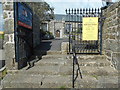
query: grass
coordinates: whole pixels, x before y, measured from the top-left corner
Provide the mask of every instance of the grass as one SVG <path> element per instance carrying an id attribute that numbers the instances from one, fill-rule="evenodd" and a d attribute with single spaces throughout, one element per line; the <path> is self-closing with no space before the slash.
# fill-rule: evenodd
<path id="1" fill-rule="evenodd" d="M 92 75 L 92 77 L 96 78 L 98 81 L 98 76 L 96 75 Z"/>
<path id="2" fill-rule="evenodd" d="M 65 90 L 66 86 L 61 86 L 60 89 Z"/>
<path id="3" fill-rule="evenodd" d="M 4 35 L 3 34 L 1 35 L 0 33 L 0 39 L 4 39 Z"/>
<path id="4" fill-rule="evenodd" d="M 2 73 L 1 78 L 0 76 L 0 80 L 1 80 L 5 77 L 7 73 L 7 69 L 5 69 L 1 72 L 0 73 Z"/>

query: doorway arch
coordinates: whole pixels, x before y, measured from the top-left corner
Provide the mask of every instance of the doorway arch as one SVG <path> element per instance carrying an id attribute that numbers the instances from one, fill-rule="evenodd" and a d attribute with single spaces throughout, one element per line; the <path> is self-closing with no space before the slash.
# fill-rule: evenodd
<path id="1" fill-rule="evenodd" d="M 60 30 L 56 30 L 56 37 L 60 37 Z"/>

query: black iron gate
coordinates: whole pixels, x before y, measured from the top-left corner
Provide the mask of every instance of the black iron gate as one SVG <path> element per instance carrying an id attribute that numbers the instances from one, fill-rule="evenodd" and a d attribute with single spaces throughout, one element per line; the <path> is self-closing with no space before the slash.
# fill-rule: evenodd
<path id="1" fill-rule="evenodd" d="M 32 26 L 33 28 L 32 22 L 33 22 L 32 18 L 33 20 L 32 14 L 33 16 L 32 11 L 29 6 L 24 3 L 20 2 L 14 2 L 14 19 L 15 25 L 15 29 L 14 33 L 15 31 L 14 37 L 15 35 L 15 52 L 16 62 L 18 62 L 18 69 L 20 69 L 26 66 L 28 61 L 33 54 L 33 30 Z"/>
<path id="2" fill-rule="evenodd" d="M 101 9 L 96 9 L 96 8 L 94 9 L 70 9 L 66 10 L 67 17 L 66 21 L 67 25 L 65 26 L 68 26 L 69 38 L 69 53 L 72 53 L 73 54 L 73 73 L 72 82 L 72 86 L 74 89 L 74 84 L 78 76 L 79 73 L 82 80 L 82 74 L 80 70 L 79 63 L 77 59 L 76 54 L 102 54 L 102 24 L 101 15 L 102 17 Z M 74 66 L 77 65 L 78 67 L 76 71 L 76 76 L 75 73 L 75 68 Z"/>
<path id="3" fill-rule="evenodd" d="M 75 49 L 76 53 L 83 54 L 101 54 L 102 50 L 102 30 L 100 18 L 101 18 L 101 9 L 97 8 L 99 9 L 94 8 L 96 9 L 91 8 L 93 9 L 89 9 L 85 8 L 87 9 L 70 9 L 66 10 L 66 23 L 68 24 L 69 28 L 68 30 L 69 34 L 69 53 L 73 53 L 72 48 L 72 46 L 75 46 Z M 86 17 L 97 17 L 98 19 L 98 36 L 97 38 L 99 39 L 95 40 L 83 40 L 83 18 L 85 18 Z M 94 33 L 93 34 L 94 36 Z"/>

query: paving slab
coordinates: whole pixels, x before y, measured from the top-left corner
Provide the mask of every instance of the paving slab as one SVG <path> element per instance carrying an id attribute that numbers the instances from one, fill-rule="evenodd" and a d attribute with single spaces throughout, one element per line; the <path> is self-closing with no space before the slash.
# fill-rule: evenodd
<path id="1" fill-rule="evenodd" d="M 67 75 L 63 76 L 64 75 L 56 75 L 58 76 L 54 75 L 51 75 L 53 76 L 48 76 L 44 79 L 42 87 L 45 88 L 49 87 L 50 88 L 62 88 L 60 87 L 70 88 L 71 86 L 71 77 L 73 76 L 69 75 L 65 76 Z"/>
<path id="2" fill-rule="evenodd" d="M 67 65 L 68 63 L 67 62 L 68 60 L 64 58 L 56 58 L 58 59 L 55 58 L 51 59 L 53 58 L 45 59 L 47 58 L 40 60 L 34 64 L 37 65 Z"/>
<path id="3" fill-rule="evenodd" d="M 64 55 L 60 54 L 58 55 L 54 54 L 56 55 L 44 55 L 43 54 L 42 59 L 50 59 L 53 58 L 51 59 L 63 58 L 67 58 L 68 56 L 69 55 Z"/>
<path id="4" fill-rule="evenodd" d="M 82 80 L 79 76 L 76 80 L 75 83 L 75 87 L 78 88 L 96 88 L 98 81 L 94 76 L 87 75 L 83 75 L 83 76 Z"/>
<path id="5" fill-rule="evenodd" d="M 112 76 L 110 75 L 114 76 L 112 75 L 118 76 L 118 71 L 113 68 L 109 66 L 103 67 L 95 67 L 83 66 L 84 67 L 79 67 L 81 68 L 81 72 L 86 75 L 86 74 L 88 75 L 92 75 L 105 76 L 107 75 L 110 76 L 108 75 Z"/>
<path id="6" fill-rule="evenodd" d="M 55 66 L 49 65 L 51 66 L 47 65 L 49 66 L 35 66 L 27 70 L 22 70 L 17 73 L 22 74 L 35 74 L 48 75 L 55 75 L 59 73 L 59 70 L 60 66 Z"/>
<path id="7" fill-rule="evenodd" d="M 8 88 L 12 87 L 10 88 L 29 88 L 35 85 L 35 84 L 39 85 L 43 79 L 45 77 L 41 75 L 31 75 L 27 74 L 29 75 L 24 74 L 20 75 L 21 74 L 7 74 L 9 75 L 5 77 L 2 81 L 2 85 L 3 89 L 4 87 Z"/>
<path id="8" fill-rule="evenodd" d="M 100 88 L 118 88 L 118 82 L 119 84 L 118 80 L 118 76 L 99 76 L 98 79 L 98 83 L 97 87 Z"/>

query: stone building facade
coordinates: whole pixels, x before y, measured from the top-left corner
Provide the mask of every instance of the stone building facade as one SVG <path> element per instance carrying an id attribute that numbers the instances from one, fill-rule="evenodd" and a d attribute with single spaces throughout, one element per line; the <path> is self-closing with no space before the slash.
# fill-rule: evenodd
<path id="1" fill-rule="evenodd" d="M 65 21 L 61 21 L 53 20 L 49 22 L 48 25 L 49 26 L 48 30 L 53 33 L 53 35 L 57 38 L 61 38 L 65 37 L 64 33 L 65 27 Z"/>
<path id="2" fill-rule="evenodd" d="M 68 37 L 69 32 L 70 31 L 68 30 L 73 28 L 73 31 L 77 31 L 76 30 L 76 28 L 81 28 L 80 27 L 81 22 L 80 24 L 81 21 L 78 23 L 74 22 L 75 17 L 72 22 L 71 20 L 69 23 L 68 17 L 66 15 L 60 14 L 55 14 L 55 16 L 54 20 L 46 21 L 47 22 L 43 23 L 43 27 L 47 27 L 42 29 L 45 31 L 49 31 L 57 38 L 64 38 Z M 79 19 L 81 20 L 83 19 Z M 73 27 L 77 27 L 75 28 Z"/>
<path id="3" fill-rule="evenodd" d="M 108 7 L 107 9 L 103 10 L 103 17 L 105 18 L 103 26 L 103 53 L 106 55 L 107 59 L 107 60 L 111 61 L 113 65 L 116 69 L 120 69 L 119 65 L 120 67 L 120 2 L 119 2 L 117 3 L 116 3 Z"/>
<path id="4" fill-rule="evenodd" d="M 42 28 L 44 31 L 48 31 L 52 33 L 54 37 L 59 38 L 64 38 L 65 36 L 64 32 L 65 30 L 65 20 L 62 19 L 65 18 L 65 15 L 58 14 L 60 15 L 56 14 L 55 13 L 55 18 L 53 20 L 45 21 L 42 23 Z M 59 19 L 59 17 L 60 17 L 60 18 Z"/>

